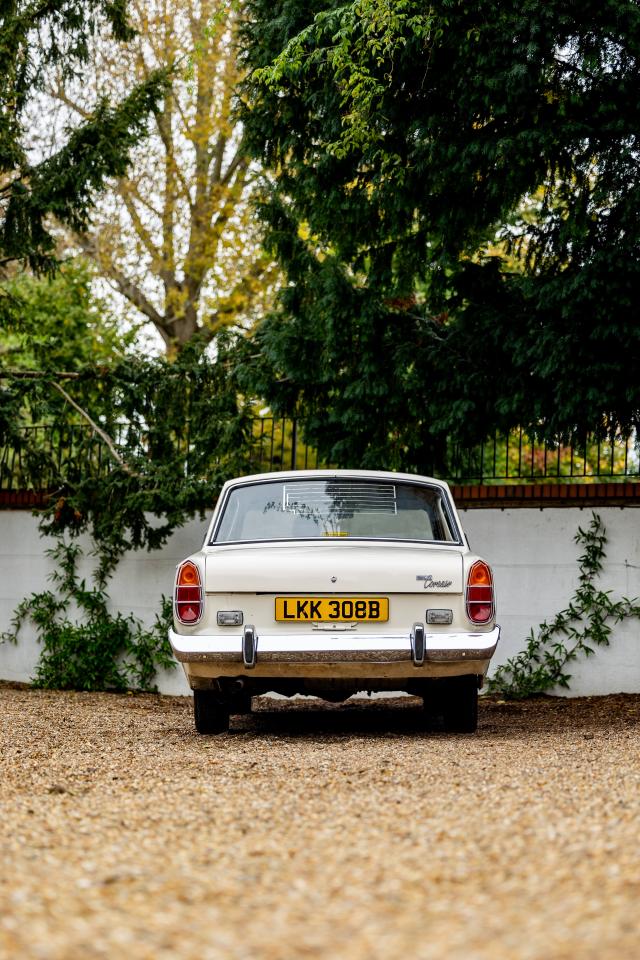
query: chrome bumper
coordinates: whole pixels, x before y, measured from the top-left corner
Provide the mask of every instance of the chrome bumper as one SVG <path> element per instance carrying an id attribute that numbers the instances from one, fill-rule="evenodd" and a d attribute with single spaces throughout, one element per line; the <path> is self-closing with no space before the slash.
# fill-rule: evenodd
<path id="1" fill-rule="evenodd" d="M 413 632 L 401 635 L 359 634 L 317 632 L 297 635 L 255 634 L 250 645 L 254 656 L 247 655 L 246 631 L 254 628 L 246 627 L 243 635 L 181 635 L 170 629 L 169 637 L 174 656 L 184 664 L 206 664 L 229 673 L 229 667 L 240 673 L 260 667 L 260 673 L 271 664 L 309 665 L 354 664 L 402 665 L 414 669 L 439 664 L 469 664 L 469 672 L 478 672 L 478 663 L 484 673 L 495 650 L 500 636 L 499 626 L 486 633 L 424 633 L 423 657 L 416 659 L 415 628 L 423 625 L 415 623 Z"/>

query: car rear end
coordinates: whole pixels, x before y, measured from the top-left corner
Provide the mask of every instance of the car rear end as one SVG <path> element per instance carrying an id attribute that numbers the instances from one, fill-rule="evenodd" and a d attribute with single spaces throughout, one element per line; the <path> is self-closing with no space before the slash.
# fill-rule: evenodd
<path id="1" fill-rule="evenodd" d="M 500 634 L 495 622 L 495 595 L 492 573 L 486 562 L 469 551 L 446 485 L 423 478 L 402 478 L 392 475 L 313 473 L 314 482 L 324 482 L 331 493 L 332 525 L 328 536 L 275 538 L 256 522 L 254 539 L 243 539 L 229 526 L 230 538 L 223 537 L 225 510 L 238 508 L 224 493 L 203 549 L 178 566 L 175 595 L 175 625 L 170 643 L 194 691 L 208 691 L 231 704 L 248 702 L 249 696 L 270 690 L 285 693 L 309 693 L 340 700 L 359 690 L 405 690 L 435 704 L 447 685 L 466 684 L 466 701 L 476 697 Z M 402 490 L 391 504 L 389 489 L 405 483 L 429 485 L 429 493 L 420 490 L 439 540 L 392 536 L 406 531 L 396 518 L 410 494 Z M 299 474 L 277 478 L 277 486 L 252 493 L 251 503 L 274 504 L 276 515 L 289 494 L 294 516 L 304 513 L 307 528 L 315 488 L 301 486 Z M 263 478 L 248 478 L 237 483 L 270 483 Z M 321 516 L 326 520 L 327 509 L 325 492 Z M 413 515 L 409 532 L 420 529 Z M 447 519 L 439 527 L 438 511 Z"/>

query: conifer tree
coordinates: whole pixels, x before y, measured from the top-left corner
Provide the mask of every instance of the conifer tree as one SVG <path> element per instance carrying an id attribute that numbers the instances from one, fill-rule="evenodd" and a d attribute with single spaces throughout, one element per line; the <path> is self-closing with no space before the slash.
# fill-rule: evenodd
<path id="1" fill-rule="evenodd" d="M 77 230 L 84 229 L 92 205 L 106 178 L 124 173 L 131 148 L 145 133 L 147 116 L 161 98 L 167 82 L 167 73 L 157 72 L 114 104 L 103 98 L 84 121 L 68 131 L 63 146 L 47 156 L 33 156 L 34 131 L 50 122 L 46 115 L 37 115 L 39 93 L 48 71 L 55 65 L 66 80 L 81 77 L 93 33 L 108 29 L 120 42 L 131 40 L 132 32 L 127 21 L 125 0 L 49 0 L 45 3 L 33 3 L 26 0 L 7 0 L 0 5 L 0 267 L 5 273 L 16 265 L 26 265 L 37 273 L 51 273 L 56 267 L 55 240 L 48 221 L 51 216 Z M 5 314 L 11 308 L 11 297 L 0 297 Z"/>
<path id="2" fill-rule="evenodd" d="M 640 183 L 637 133 L 640 117 L 640 7 L 636 0 L 581 1 L 437 0 L 426 6 L 416 0 L 329 0 L 311 5 L 301 0 L 251 0 L 243 47 L 250 74 L 243 93 L 246 130 L 254 155 L 274 170 L 274 184 L 261 207 L 272 245 L 289 277 L 279 308 L 258 331 L 260 364 L 253 368 L 253 382 L 276 407 L 304 414 L 324 454 L 334 461 L 427 468 L 440 458 L 446 437 L 478 441 L 494 428 L 518 425 L 555 436 L 589 429 L 630 431 L 640 420 L 640 330 L 636 309 L 640 298 Z"/>

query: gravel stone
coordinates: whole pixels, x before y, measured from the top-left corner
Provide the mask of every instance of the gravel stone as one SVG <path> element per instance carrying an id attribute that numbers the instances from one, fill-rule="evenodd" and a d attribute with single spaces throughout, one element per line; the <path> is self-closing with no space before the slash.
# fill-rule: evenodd
<path id="1" fill-rule="evenodd" d="M 38 691 L 0 683 L 0 959 L 77 960 L 126 956 L 130 960 L 288 960 L 298 958 L 457 960 L 617 960 L 639 956 L 640 696 L 624 695 L 570 700 L 543 698 L 521 704 L 483 698 L 477 735 L 451 735 L 421 730 L 419 700 L 353 701 L 340 707 L 309 700 L 255 700 L 253 715 L 233 718 L 229 735 L 202 738 L 194 732 L 190 698 Z"/>

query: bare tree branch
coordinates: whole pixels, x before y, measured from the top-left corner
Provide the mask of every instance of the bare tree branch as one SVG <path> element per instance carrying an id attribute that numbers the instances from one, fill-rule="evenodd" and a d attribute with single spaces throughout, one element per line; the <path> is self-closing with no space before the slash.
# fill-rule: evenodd
<path id="1" fill-rule="evenodd" d="M 166 319 L 149 301 L 140 288 L 115 267 L 112 266 L 105 270 L 106 276 L 115 283 L 119 291 L 142 313 L 152 322 L 167 344 L 171 343 L 172 339 L 169 330 L 169 324 Z"/>
<path id="2" fill-rule="evenodd" d="M 239 169 L 245 174 L 249 166 L 249 162 L 243 150 L 242 144 L 240 144 L 237 149 L 235 154 L 227 168 L 221 182 L 225 185 L 229 184 Z"/>
<path id="3" fill-rule="evenodd" d="M 145 226 L 136 207 L 132 197 L 127 187 L 127 181 L 120 181 L 116 188 L 119 195 L 122 199 L 124 203 L 137 235 L 152 259 L 156 263 L 161 261 L 161 252 L 155 245 L 149 232 Z"/>
<path id="4" fill-rule="evenodd" d="M 161 219 L 161 211 L 158 210 L 151 201 L 151 198 L 143 195 L 140 190 L 140 184 L 128 178 L 119 181 L 123 186 L 124 191 L 138 204 L 159 220 Z M 118 190 L 121 188 L 118 185 Z"/>
<path id="5" fill-rule="evenodd" d="M 52 376 L 58 379 L 78 379 L 81 375 L 77 372 L 59 372 L 47 373 L 41 371 L 14 369 L 6 369 L 0 372 L 0 379 L 47 379 Z"/>
<path id="6" fill-rule="evenodd" d="M 227 140 L 226 136 L 221 132 L 218 137 L 212 152 L 213 162 L 213 168 L 211 176 L 211 183 L 214 185 L 221 183 L 223 158 Z"/>
<path id="7" fill-rule="evenodd" d="M 89 120 L 92 116 L 91 111 L 85 108 L 70 97 L 62 84 L 56 87 L 54 94 L 57 99 L 84 120 Z"/>
<path id="8" fill-rule="evenodd" d="M 171 343 L 171 337 L 166 320 L 148 299 L 141 289 L 111 262 L 105 262 L 96 247 L 95 243 L 85 236 L 78 236 L 77 239 L 83 251 L 93 259 L 100 266 L 106 277 L 114 282 L 120 293 L 153 323 L 167 345 Z"/>
<path id="9" fill-rule="evenodd" d="M 118 451 L 113 440 L 91 417 L 64 389 L 60 384 L 54 381 L 50 381 L 50 385 L 61 394 L 66 401 L 87 421 L 93 430 L 106 444 L 112 456 L 125 472 L 134 477 L 139 478 L 140 474 L 133 470 L 127 462 L 122 457 Z"/>

